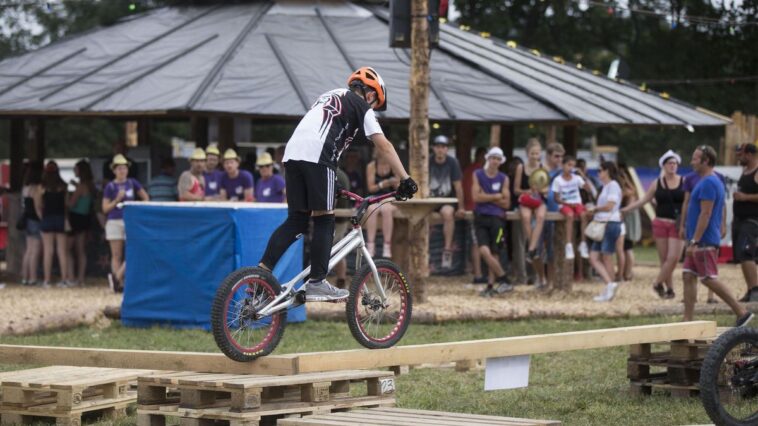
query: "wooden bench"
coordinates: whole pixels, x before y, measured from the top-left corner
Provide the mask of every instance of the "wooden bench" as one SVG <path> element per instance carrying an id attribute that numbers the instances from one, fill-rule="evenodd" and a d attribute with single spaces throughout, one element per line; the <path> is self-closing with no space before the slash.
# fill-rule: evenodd
<path id="1" fill-rule="evenodd" d="M 433 425 L 438 426 L 529 426 L 560 425 L 562 422 L 551 420 L 538 420 L 496 416 L 480 415 L 446 412 L 383 407 L 309 416 L 301 418 L 286 418 L 278 420 L 277 426 L 313 426 L 320 425 L 339 426 L 368 425 L 429 426 Z"/>

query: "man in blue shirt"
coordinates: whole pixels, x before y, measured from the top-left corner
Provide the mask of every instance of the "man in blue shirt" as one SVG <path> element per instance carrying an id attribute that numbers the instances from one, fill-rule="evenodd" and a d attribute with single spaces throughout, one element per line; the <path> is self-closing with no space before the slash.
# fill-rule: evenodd
<path id="1" fill-rule="evenodd" d="M 726 286 L 718 280 L 718 250 L 721 238 L 721 223 L 725 198 L 724 186 L 713 170 L 717 158 L 715 150 L 711 146 L 701 145 L 694 151 L 691 162 L 694 171 L 700 175 L 701 179 L 694 188 L 689 199 L 685 227 L 686 241 L 686 253 L 683 268 L 684 292 L 684 321 L 692 321 L 697 292 L 697 278 L 730 306 L 737 316 L 736 327 L 744 326 L 753 319 L 753 314 L 747 311 L 734 297 Z"/>

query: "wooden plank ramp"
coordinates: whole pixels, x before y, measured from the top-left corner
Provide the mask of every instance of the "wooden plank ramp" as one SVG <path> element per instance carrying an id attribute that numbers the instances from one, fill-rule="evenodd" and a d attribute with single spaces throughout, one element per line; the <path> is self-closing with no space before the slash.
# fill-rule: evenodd
<path id="1" fill-rule="evenodd" d="M 129 390 L 129 383 L 137 380 L 138 376 L 152 374 L 154 370 L 134 370 L 107 368 L 62 366 L 64 367 L 48 367 L 4 373 L 0 374 L 0 388 L 2 392 L 0 399 L 0 424 L 28 424 L 36 417 L 54 418 L 57 425 L 80 425 L 83 413 L 98 412 L 111 419 L 125 415 L 126 406 L 136 401 L 137 393 Z"/>
<path id="2" fill-rule="evenodd" d="M 716 323 L 712 321 L 686 322 L 638 326 L 480 340 L 403 346 L 380 350 L 363 349 L 278 355 L 270 355 L 248 363 L 233 362 L 222 354 L 185 352 L 125 350 L 7 345 L 0 345 L 0 363 L 50 365 L 61 365 L 151 369 L 219 373 L 281 375 L 351 369 L 372 369 L 425 364 L 441 364 L 464 361 L 476 361 L 487 358 L 578 350 L 692 339 L 702 339 L 716 336 Z"/>
<path id="3" fill-rule="evenodd" d="M 282 376 L 171 372 L 138 378 L 138 426 L 165 425 L 166 417 L 179 417 L 182 425 L 202 425 L 220 421 L 235 425 L 247 425 L 272 424 L 279 418 L 284 416 L 331 412 L 359 407 L 395 406 L 395 386 L 393 373 L 388 371 L 351 370 Z"/>
<path id="4" fill-rule="evenodd" d="M 287 418 L 281 419 L 277 422 L 277 426 L 352 426 L 360 424 L 365 426 L 374 425 L 419 426 L 459 426 L 463 425 L 470 426 L 528 426 L 561 425 L 559 421 L 526 419 L 518 418 L 467 414 L 446 412 L 392 408 L 372 408 L 325 414 L 321 414 L 297 418 Z"/>

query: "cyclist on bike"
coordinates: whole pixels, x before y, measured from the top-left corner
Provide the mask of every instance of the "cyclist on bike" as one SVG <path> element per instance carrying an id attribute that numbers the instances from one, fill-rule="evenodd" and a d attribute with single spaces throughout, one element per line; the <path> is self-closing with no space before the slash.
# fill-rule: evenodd
<path id="1" fill-rule="evenodd" d="M 283 160 L 286 178 L 286 194 L 288 206 L 288 217 L 271 236 L 259 266 L 270 271 L 290 245 L 300 236 L 308 231 L 309 218 L 313 217 L 314 224 L 311 245 L 311 269 L 306 291 L 306 301 L 334 301 L 348 298 L 348 290 L 336 288 L 326 281 L 335 225 L 334 209 L 336 176 L 335 171 L 340 155 L 356 140 L 369 140 L 373 142 L 379 156 L 387 159 L 395 176 L 402 178 L 396 193 L 403 198 L 411 198 L 418 188 L 403 166 L 393 146 L 383 133 L 374 112 L 387 110 L 387 94 L 383 80 L 373 68 L 362 67 L 350 75 L 347 88 L 336 89 L 322 94 L 302 119 L 286 145 Z"/>

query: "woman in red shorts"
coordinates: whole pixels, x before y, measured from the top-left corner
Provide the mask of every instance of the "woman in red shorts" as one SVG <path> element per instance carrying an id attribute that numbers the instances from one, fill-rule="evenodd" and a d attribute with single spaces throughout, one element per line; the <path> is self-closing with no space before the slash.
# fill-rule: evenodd
<path id="1" fill-rule="evenodd" d="M 654 291 L 662 298 L 670 299 L 676 297 L 673 289 L 672 276 L 683 250 L 684 242 L 679 238 L 678 231 L 684 198 L 683 177 L 677 174 L 678 167 L 681 162 L 681 157 L 670 149 L 660 157 L 659 164 L 662 169 L 662 176 L 651 184 L 645 196 L 641 199 L 624 207 L 621 211 L 625 213 L 638 208 L 655 199 L 655 209 L 656 217 L 652 223 L 652 227 L 661 266 L 659 273 L 653 285 Z"/>

